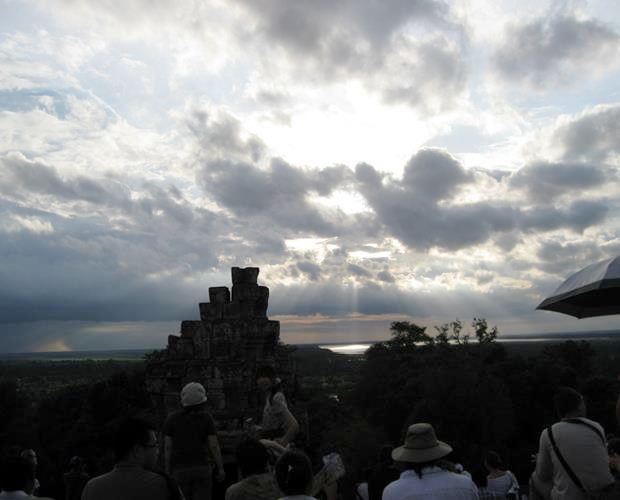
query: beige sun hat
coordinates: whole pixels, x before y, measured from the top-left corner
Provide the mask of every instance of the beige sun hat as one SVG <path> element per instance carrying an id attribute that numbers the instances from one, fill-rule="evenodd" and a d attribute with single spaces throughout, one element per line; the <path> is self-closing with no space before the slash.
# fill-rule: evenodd
<path id="1" fill-rule="evenodd" d="M 404 446 L 396 447 L 392 452 L 392 459 L 399 462 L 422 463 L 429 462 L 436 460 L 445 456 L 452 452 L 452 447 L 444 442 L 437 440 L 434 429 L 430 423 L 418 423 L 412 425 L 408 428 Z"/>
<path id="2" fill-rule="evenodd" d="M 184 386 L 181 392 L 181 400 L 182 406 L 186 407 L 195 406 L 203 403 L 207 401 L 206 391 L 203 385 L 197 382 L 190 382 Z"/>

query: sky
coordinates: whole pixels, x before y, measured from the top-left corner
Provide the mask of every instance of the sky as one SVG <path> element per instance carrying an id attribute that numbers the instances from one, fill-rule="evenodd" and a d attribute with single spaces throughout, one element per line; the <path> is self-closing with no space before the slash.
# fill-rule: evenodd
<path id="1" fill-rule="evenodd" d="M 141 348 L 164 348 L 168 334 L 178 334 L 181 320 L 198 319 L 198 303 L 207 301 L 210 286 L 231 286 L 230 267 L 260 267 L 259 284 L 270 287 L 269 317 L 281 321 L 281 339 L 288 343 L 349 342 L 389 338 L 390 321 L 407 320 L 429 328 L 459 319 L 468 326 L 474 317 L 484 317 L 503 334 L 617 329 L 618 316 L 582 320 L 534 308 L 572 273 L 589 264 L 620 254 L 620 6 L 616 1 L 464 0 L 226 0 L 169 2 L 164 0 L 46 1 L 0 0 L 0 352 Z"/>

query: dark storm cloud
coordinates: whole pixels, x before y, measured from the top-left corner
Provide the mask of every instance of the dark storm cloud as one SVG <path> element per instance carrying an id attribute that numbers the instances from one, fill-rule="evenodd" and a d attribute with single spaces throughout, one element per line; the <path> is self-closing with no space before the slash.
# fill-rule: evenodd
<path id="1" fill-rule="evenodd" d="M 151 259 L 147 246 L 151 245 L 162 252 L 164 246 L 147 237 L 140 238 L 131 234 L 123 235 L 91 224 L 88 228 L 80 229 L 74 226 L 70 233 L 57 232 L 41 235 L 26 231 L 6 233 L 0 239 L 0 253 L 3 257 L 0 267 L 0 322 L 12 322 L 45 320 L 131 320 L 146 319 L 159 320 L 176 318 L 182 313 L 189 313 L 190 298 L 197 293 L 174 276 L 148 277 L 136 267 L 124 265 L 131 262 L 131 254 L 138 258 Z M 59 225 L 56 217 L 51 217 L 55 227 Z"/>
<path id="2" fill-rule="evenodd" d="M 413 156 L 405 166 L 403 178 L 403 186 L 417 195 L 433 200 L 442 200 L 454 195 L 456 188 L 472 180 L 461 164 L 445 151 L 433 149 L 423 149 Z"/>
<path id="3" fill-rule="evenodd" d="M 378 272 L 377 275 L 377 279 L 384 282 L 389 283 L 393 283 L 396 281 L 394 277 L 389 271 L 385 270 Z"/>
<path id="4" fill-rule="evenodd" d="M 267 169 L 260 169 L 252 164 L 222 160 L 209 161 L 204 166 L 199 175 L 201 185 L 218 203 L 238 216 L 267 218 L 294 233 L 302 232 L 326 235 L 339 233 L 337 227 L 315 206 L 308 201 L 307 197 L 312 194 L 327 196 L 336 188 L 346 182 L 351 176 L 350 170 L 344 167 L 330 167 L 320 170 L 301 169 L 294 167 L 279 159 L 273 159 Z"/>
<path id="5" fill-rule="evenodd" d="M 109 189 L 105 187 L 101 183 L 83 176 L 76 176 L 70 179 L 62 179 L 54 167 L 41 162 L 32 160 L 20 153 L 10 153 L 0 159 L 0 167 L 4 173 L 0 180 L 0 192 L 9 193 L 14 193 L 22 191 L 26 193 L 35 193 L 67 200 L 84 201 L 96 204 L 111 204 L 129 206 L 129 190 L 119 183 L 109 182 L 111 185 Z"/>
<path id="6" fill-rule="evenodd" d="M 351 274 L 358 277 L 368 278 L 372 277 L 372 273 L 363 267 L 355 264 L 351 263 L 347 265 L 347 271 Z"/>
<path id="7" fill-rule="evenodd" d="M 315 281 L 319 281 L 321 274 L 321 267 L 313 262 L 307 261 L 297 262 L 296 266 L 299 270 L 307 276 L 308 276 L 310 280 Z"/>
<path id="8" fill-rule="evenodd" d="M 444 2 L 429 0 L 397 0 L 390 3 L 390 8 L 373 0 L 348 0 L 337 2 L 326 0 L 315 0 L 307 2 L 289 2 L 285 0 L 236 0 L 253 12 L 258 20 L 257 30 L 282 46 L 303 55 L 310 55 L 316 58 L 332 57 L 341 62 L 346 60 L 346 54 L 356 54 L 355 41 L 359 38 L 379 48 L 386 46 L 395 31 L 413 20 L 421 20 L 439 24 L 447 24 L 448 8 Z"/>
<path id="9" fill-rule="evenodd" d="M 509 314 L 518 314 L 529 313 L 536 307 L 538 298 L 518 293 L 512 289 L 495 286 L 490 287 L 488 291 L 477 291 L 468 286 L 455 289 L 432 292 L 426 291 L 407 291 L 390 284 L 376 285 L 371 283 L 361 286 L 345 285 L 334 281 L 311 285 L 305 284 L 277 288 L 277 292 L 270 295 L 270 315 L 288 314 L 340 316 L 357 313 L 362 314 L 402 314 L 420 317 L 442 317 L 449 321 L 459 317 L 467 322 L 471 317 L 494 317 L 499 310 Z"/>
<path id="10" fill-rule="evenodd" d="M 583 159 L 588 160 L 603 160 L 615 153 L 620 152 L 620 105 L 595 108 L 567 124 L 560 127 L 556 132 L 554 138 L 563 150 L 564 157 L 573 160 Z"/>
<path id="11" fill-rule="evenodd" d="M 238 0 L 251 12 L 253 20 L 252 27 L 242 38 L 262 37 L 273 49 L 274 54 L 284 53 L 295 62 L 295 70 L 308 78 L 324 82 L 352 78 L 361 78 L 368 87 L 381 93 L 387 102 L 404 102 L 416 107 L 431 108 L 445 108 L 464 88 L 466 38 L 463 29 L 452 21 L 448 4 L 442 1 L 424 0 L 400 0 L 390 3 L 390 8 L 375 0 L 333 2 L 322 0 L 307 2 L 289 2 L 284 0 L 248 1 Z M 406 31 L 413 26 L 420 29 L 415 39 Z"/>
<path id="12" fill-rule="evenodd" d="M 508 184 L 512 187 L 526 190 L 530 198 L 538 203 L 551 202 L 557 197 L 569 193 L 580 192 L 584 190 L 601 186 L 607 181 L 608 175 L 605 169 L 599 166 L 587 164 L 553 163 L 545 163 L 541 162 L 528 165 L 520 169 L 508 178 Z"/>
<path id="13" fill-rule="evenodd" d="M 507 80 L 515 82 L 527 82 L 536 87 L 546 87 L 558 83 L 571 83 L 579 80 L 584 71 L 593 70 L 615 63 L 620 47 L 620 34 L 597 20 L 579 19 L 573 14 L 565 14 L 551 15 L 525 24 L 514 25 L 507 30 L 504 43 L 495 53 L 494 58 L 496 67 L 500 75 Z"/>
<path id="14" fill-rule="evenodd" d="M 558 274 L 563 276 L 567 276 L 591 263 L 602 260 L 610 255 L 597 242 L 591 241 L 586 241 L 574 242 L 555 239 L 546 239 L 541 242 L 536 252 L 536 256 L 540 259 L 539 268 L 550 274 Z"/>
<path id="15" fill-rule="evenodd" d="M 609 210 L 609 201 L 580 199 L 563 206 L 535 205 L 521 208 L 502 201 L 483 201 L 472 203 L 439 203 L 459 195 L 459 189 L 474 181 L 458 162 L 445 152 L 433 149 L 419 151 L 408 163 L 402 181 L 387 179 L 368 164 L 357 165 L 356 172 L 360 193 L 364 196 L 387 231 L 409 247 L 419 249 L 434 247 L 457 249 L 484 243 L 494 237 L 514 231 L 528 233 L 566 228 L 579 232 L 603 221 Z M 572 174 L 578 181 L 571 176 L 571 171 L 560 177 L 557 189 L 571 187 L 578 182 L 590 182 L 593 186 L 601 182 L 596 171 L 577 168 Z M 514 175 L 525 189 L 537 192 L 539 180 L 527 169 Z"/>
<path id="16" fill-rule="evenodd" d="M 235 157 L 246 158 L 252 161 L 257 161 L 263 156 L 265 147 L 262 141 L 255 136 L 251 135 L 244 136 L 240 122 L 234 117 L 225 113 L 220 113 L 216 116 L 213 112 L 200 107 L 193 107 L 186 119 L 186 125 L 198 141 L 203 150 L 212 155 L 224 156 L 228 158 Z"/>
<path id="17" fill-rule="evenodd" d="M 414 107 L 419 107 L 426 110 L 442 110 L 453 104 L 453 99 L 459 95 L 466 85 L 466 67 L 461 45 L 451 45 L 445 38 L 437 37 L 430 41 L 422 43 L 408 43 L 403 40 L 400 45 L 408 46 L 409 55 L 395 60 L 394 65 L 398 70 L 388 67 L 379 73 L 380 81 L 376 82 L 376 86 L 381 89 L 385 102 L 405 102 Z"/>

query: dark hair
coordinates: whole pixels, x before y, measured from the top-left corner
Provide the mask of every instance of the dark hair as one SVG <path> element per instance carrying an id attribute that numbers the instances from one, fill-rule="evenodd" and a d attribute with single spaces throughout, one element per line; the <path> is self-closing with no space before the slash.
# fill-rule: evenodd
<path id="1" fill-rule="evenodd" d="M 571 387 L 559 387 L 555 393 L 554 398 L 555 409 L 559 418 L 561 418 L 577 409 L 581 403 L 583 398 L 582 398 L 581 394 Z"/>
<path id="2" fill-rule="evenodd" d="M 499 454 L 494 451 L 489 450 L 485 455 L 484 460 L 485 464 L 491 468 L 496 469 L 505 470 L 505 464 L 503 460 Z"/>
<path id="3" fill-rule="evenodd" d="M 238 464 L 242 477 L 246 477 L 255 474 L 259 474 L 266 471 L 269 458 L 269 454 L 265 446 L 255 439 L 246 439 L 239 444 L 235 452 L 237 464 Z"/>
<path id="4" fill-rule="evenodd" d="M 483 469 L 482 465 L 478 465 L 470 470 L 471 474 L 471 478 L 472 480 L 478 488 L 486 488 L 488 485 L 487 472 Z"/>
<path id="5" fill-rule="evenodd" d="M 620 438 L 613 438 L 608 441 L 608 451 L 609 455 L 616 454 L 620 455 Z"/>
<path id="6" fill-rule="evenodd" d="M 34 481 L 35 474 L 33 469 L 27 460 L 21 457 L 9 457 L 3 461 L 1 473 L 2 473 L 1 485 L 3 490 L 10 491 L 26 490 L 29 481 Z"/>
<path id="7" fill-rule="evenodd" d="M 145 420 L 137 418 L 125 418 L 119 425 L 115 436 L 114 445 L 115 459 L 118 461 L 124 458 L 135 445 L 147 445 L 149 440 L 149 432 L 154 430 L 154 426 Z"/>
<path id="8" fill-rule="evenodd" d="M 418 476 L 421 480 L 423 474 L 422 469 L 433 466 L 439 465 L 442 461 L 441 459 L 437 459 L 432 461 L 415 463 L 413 462 L 400 462 L 403 470 L 413 470 Z"/>
<path id="9" fill-rule="evenodd" d="M 280 381 L 276 382 L 277 376 L 275 369 L 271 366 L 267 365 L 264 365 L 257 368 L 256 377 L 256 381 L 260 378 L 269 378 L 274 382 L 270 390 L 269 403 L 272 404 L 274 396 L 277 392 L 281 391 L 282 382 Z"/>
<path id="10" fill-rule="evenodd" d="M 275 468 L 275 474 L 278 485 L 281 491 L 286 495 L 296 495 L 307 494 L 313 477 L 311 464 L 310 460 L 306 454 L 298 450 L 289 450 L 283 454 L 277 462 Z"/>
<path id="11" fill-rule="evenodd" d="M 74 456 L 70 459 L 69 464 L 70 471 L 74 472 L 80 470 L 80 468 L 84 465 L 84 461 L 81 457 L 76 455 L 77 456 Z"/>

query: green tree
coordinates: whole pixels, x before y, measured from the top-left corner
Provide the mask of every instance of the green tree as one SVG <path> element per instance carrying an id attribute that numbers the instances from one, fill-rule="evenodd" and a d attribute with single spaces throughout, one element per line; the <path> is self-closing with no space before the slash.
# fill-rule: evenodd
<path id="1" fill-rule="evenodd" d="M 392 322 L 390 329 L 392 334 L 392 341 L 395 345 L 410 346 L 414 346 L 419 343 L 430 344 L 434 343 L 434 339 L 426 333 L 426 327 L 421 327 L 413 323 L 406 321 L 398 321 L 396 322 Z"/>
<path id="2" fill-rule="evenodd" d="M 474 329 L 474 333 L 479 343 L 483 344 L 492 342 L 496 339 L 498 332 L 497 326 L 495 326 L 489 330 L 486 318 L 473 318 L 472 326 Z"/>

